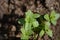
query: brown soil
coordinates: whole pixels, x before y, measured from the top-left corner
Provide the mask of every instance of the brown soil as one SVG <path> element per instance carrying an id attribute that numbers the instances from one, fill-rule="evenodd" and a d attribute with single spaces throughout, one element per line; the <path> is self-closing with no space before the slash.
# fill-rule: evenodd
<path id="1" fill-rule="evenodd" d="M 41 15 L 47 13 L 48 13 L 52 10 L 54 9 L 55 10 L 59 13 L 60 13 L 60 0 L 2 0 L 4 1 L 0 0 L 0 40 L 20 40 L 21 35 L 20 37 L 21 33 L 20 32 L 20 28 L 21 26 L 17 23 L 19 22 L 17 22 L 19 18 L 23 18 L 24 16 L 24 12 L 25 12 L 30 9 L 32 11 L 36 13 L 40 13 Z M 58 21 L 56 26 L 54 28 L 52 24 L 51 29 L 52 29 L 54 34 L 52 38 L 50 38 L 45 34 L 43 38 L 41 39 L 39 36 L 38 40 L 60 40 L 60 19 L 58 20 L 56 21 Z"/>

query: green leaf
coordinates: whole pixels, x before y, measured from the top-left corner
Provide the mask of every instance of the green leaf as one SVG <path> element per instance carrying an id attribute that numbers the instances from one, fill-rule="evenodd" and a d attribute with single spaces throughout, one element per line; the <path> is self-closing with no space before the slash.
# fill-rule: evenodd
<path id="1" fill-rule="evenodd" d="M 32 17 L 30 17 L 30 23 L 34 22 L 35 20 L 36 22 L 36 19 Z"/>
<path id="2" fill-rule="evenodd" d="M 25 30 L 31 30 L 31 24 L 30 23 L 26 23 L 25 26 Z"/>
<path id="3" fill-rule="evenodd" d="M 29 36 L 27 35 L 23 35 L 22 33 L 21 38 L 21 40 L 28 40 L 29 38 Z"/>
<path id="4" fill-rule="evenodd" d="M 50 15 L 50 20 L 53 25 L 56 25 L 57 21 L 57 19 L 58 19 L 60 15 L 58 14 L 53 10 Z"/>
<path id="5" fill-rule="evenodd" d="M 34 21 L 32 22 L 33 26 L 34 27 L 38 27 L 39 25 L 38 21 Z"/>
<path id="6" fill-rule="evenodd" d="M 34 32 L 31 30 L 27 30 L 26 33 L 26 35 L 30 35 L 29 36 Z"/>
<path id="7" fill-rule="evenodd" d="M 44 30 L 41 30 L 39 34 L 39 35 L 41 38 L 44 34 Z"/>
<path id="8" fill-rule="evenodd" d="M 46 21 L 45 24 L 45 26 L 50 26 L 50 22 Z"/>
<path id="9" fill-rule="evenodd" d="M 25 20 L 26 22 L 30 22 L 31 20 L 32 18 L 33 20 L 33 12 L 30 10 L 27 11 L 25 17 L 26 15 Z"/>
<path id="10" fill-rule="evenodd" d="M 55 16 L 55 20 L 59 19 L 60 15 L 60 14 L 56 14 Z"/>
<path id="11" fill-rule="evenodd" d="M 29 22 L 30 20 L 28 16 L 25 18 L 25 22 Z"/>
<path id="12" fill-rule="evenodd" d="M 21 28 L 22 36 L 21 34 L 21 39 L 29 39 L 29 36 L 34 32 L 31 30 L 26 30 L 23 28 Z"/>
<path id="13" fill-rule="evenodd" d="M 38 14 L 33 14 L 33 17 L 36 18 L 40 17 L 40 15 Z"/>
<path id="14" fill-rule="evenodd" d="M 45 22 L 45 30 L 48 30 L 50 27 L 50 22 Z"/>
<path id="15" fill-rule="evenodd" d="M 20 24 L 24 24 L 25 22 L 24 18 L 22 18 L 18 20 L 19 25 Z"/>
<path id="16" fill-rule="evenodd" d="M 54 10 L 52 12 L 51 10 L 50 18 L 55 17 L 56 13 Z"/>
<path id="17" fill-rule="evenodd" d="M 26 35 L 25 34 L 25 30 L 26 29 L 22 28 L 21 29 L 22 34 Z"/>
<path id="18" fill-rule="evenodd" d="M 49 16 L 47 13 L 45 16 L 44 14 L 44 18 L 48 21 L 50 21 Z"/>
<path id="19" fill-rule="evenodd" d="M 30 23 L 25 23 L 25 29 L 28 30 L 29 24 Z"/>
<path id="20" fill-rule="evenodd" d="M 56 20 L 51 20 L 51 22 L 54 26 L 58 23 L 57 22 Z"/>
<path id="21" fill-rule="evenodd" d="M 46 31 L 47 35 L 50 37 L 54 36 L 53 35 L 52 30 L 51 31 L 50 29 Z"/>
<path id="22" fill-rule="evenodd" d="M 30 10 L 29 10 L 25 13 L 27 17 L 28 16 L 32 16 L 33 14 L 34 13 Z"/>

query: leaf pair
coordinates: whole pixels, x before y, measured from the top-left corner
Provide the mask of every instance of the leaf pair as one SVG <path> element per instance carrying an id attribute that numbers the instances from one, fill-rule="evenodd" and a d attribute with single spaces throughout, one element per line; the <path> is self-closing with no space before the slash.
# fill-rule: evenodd
<path id="1" fill-rule="evenodd" d="M 30 23 L 34 26 L 32 27 L 38 27 L 39 24 L 37 20 L 36 22 L 36 18 L 40 17 L 40 15 L 38 14 L 33 14 L 29 9 L 26 13 L 26 17 L 25 21 Z"/>
<path id="2" fill-rule="evenodd" d="M 34 13 L 30 10 L 27 11 L 25 16 L 28 17 L 28 16 L 30 17 L 37 18 L 41 16 L 38 14 L 32 14 Z"/>
<path id="3" fill-rule="evenodd" d="M 50 29 L 46 31 L 46 34 L 50 37 L 54 36 L 53 35 L 53 33 L 51 29 Z"/>
<path id="4" fill-rule="evenodd" d="M 32 14 L 34 13 L 30 10 L 29 10 L 24 14 L 26 14 L 25 17 L 26 15 L 25 20 L 27 22 L 32 22 L 36 19 L 34 18 L 37 18 L 41 16 L 38 14 Z"/>
<path id="5" fill-rule="evenodd" d="M 48 21 L 49 21 L 54 25 L 56 25 L 57 21 L 57 20 L 60 16 L 60 14 L 57 14 L 54 10 L 50 12 L 52 13 L 49 15 L 47 14 L 43 17 Z"/>
<path id="6" fill-rule="evenodd" d="M 54 36 L 53 35 L 52 29 L 51 31 L 50 29 L 46 31 L 45 30 L 41 30 L 39 34 L 41 38 L 45 33 L 50 37 Z"/>
<path id="7" fill-rule="evenodd" d="M 33 32 L 32 30 L 26 30 L 23 28 L 21 28 L 22 35 L 21 36 L 21 40 L 23 39 L 28 40 L 30 36 Z"/>
<path id="8" fill-rule="evenodd" d="M 39 34 L 41 38 L 45 33 L 46 32 L 46 34 L 50 37 L 54 36 L 53 35 L 52 29 L 51 31 L 50 29 L 46 31 L 43 30 L 41 30 Z"/>
<path id="9" fill-rule="evenodd" d="M 46 31 L 50 29 L 50 23 L 45 21 L 44 23 L 44 27 L 42 29 L 39 34 L 41 38 L 45 33 L 49 34 L 47 35 L 51 37 L 50 34 L 46 33 L 50 31 Z M 52 34 L 51 33 L 51 35 L 52 35 Z"/>
<path id="10" fill-rule="evenodd" d="M 45 31 L 48 36 L 51 37 L 53 36 L 52 30 L 50 28 L 50 22 L 45 22 Z"/>

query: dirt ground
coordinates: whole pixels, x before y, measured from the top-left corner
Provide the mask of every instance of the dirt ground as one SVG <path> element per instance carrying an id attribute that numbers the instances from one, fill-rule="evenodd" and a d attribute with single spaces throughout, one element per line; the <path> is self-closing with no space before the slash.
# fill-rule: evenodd
<path id="1" fill-rule="evenodd" d="M 23 18 L 26 11 L 30 9 L 32 12 L 41 14 L 42 15 L 48 13 L 52 10 L 54 10 L 52 9 L 56 10 L 56 12 L 60 13 L 60 0 L 2 0 L 4 1 L 0 0 L 0 40 L 20 40 L 20 27 L 21 27 L 18 23 L 18 19 L 21 18 Z M 53 29 L 53 34 L 54 34 L 52 38 L 50 38 L 46 35 L 43 35 L 45 36 L 41 39 L 42 38 L 38 38 L 38 40 L 60 40 L 60 18 L 58 21 L 57 19 L 57 24 L 54 28 L 52 24 L 51 26 L 52 31 Z"/>

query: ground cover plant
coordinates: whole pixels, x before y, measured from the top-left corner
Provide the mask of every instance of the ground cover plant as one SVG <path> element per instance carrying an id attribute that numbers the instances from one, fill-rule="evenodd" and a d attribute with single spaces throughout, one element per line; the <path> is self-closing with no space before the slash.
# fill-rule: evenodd
<path id="1" fill-rule="evenodd" d="M 50 29 L 50 25 L 53 24 L 55 26 L 59 17 L 60 17 L 60 14 L 56 13 L 54 10 L 51 11 L 50 14 L 44 14 L 44 15 L 40 15 L 40 14 L 34 13 L 31 10 L 29 10 L 25 13 L 25 18 L 22 18 L 18 20 L 18 23 L 23 25 L 21 29 L 21 40 L 29 40 L 32 34 L 33 35 L 32 37 L 33 37 L 34 40 L 36 40 L 39 35 L 42 38 L 44 36 L 45 32 L 49 37 L 52 37 L 53 36 L 53 31 Z M 38 34 L 38 36 L 36 36 Z M 36 34 L 35 33 L 36 33 Z M 34 35 L 35 34 L 35 35 Z"/>
<path id="2" fill-rule="evenodd" d="M 53 15 L 57 15 L 56 14 L 60 13 L 60 0 L 2 0 L 4 1 L 0 0 L 0 40 L 20 40 L 20 38 L 24 40 L 36 40 L 34 39 L 39 40 L 60 40 L 60 17 L 57 21 L 56 17 L 58 16 L 54 17 Z M 33 23 L 32 25 L 31 23 L 32 27 L 31 25 L 32 29 L 28 29 L 33 31 L 30 33 L 32 34 L 27 35 L 28 36 L 27 38 L 23 38 L 25 37 L 21 35 L 24 35 L 26 36 L 25 34 L 27 34 L 28 32 L 28 31 L 25 33 L 25 32 L 22 33 L 22 29 L 24 28 L 24 30 L 25 30 L 24 26 L 25 28 L 26 20 L 25 22 L 26 15 L 25 11 L 26 13 L 29 9 L 33 14 L 39 14 L 40 16 L 36 18 L 33 18 L 32 16 L 32 19 L 35 19 L 38 23 L 37 22 L 38 26 L 36 25 L 35 24 L 33 28 Z M 53 35 L 54 36 L 50 35 L 51 36 L 53 37 L 48 37 L 50 36 L 46 33 L 49 31 L 50 31 L 51 29 L 51 31 Z M 52 17 L 51 14 L 51 13 L 53 9 L 56 11 L 55 14 L 52 14 Z M 30 22 L 29 20 L 28 24 L 29 23 L 30 26 Z M 50 26 L 47 25 L 48 23 Z M 20 20 L 19 22 L 17 21 Z M 29 12 L 28 14 L 30 14 Z M 31 15 L 29 16 L 31 17 Z M 32 20 L 31 21 L 34 22 Z M 45 26 L 46 24 L 47 26 Z M 29 28 L 28 26 L 27 30 L 28 28 Z M 30 17 L 29 19 L 30 20 Z"/>

